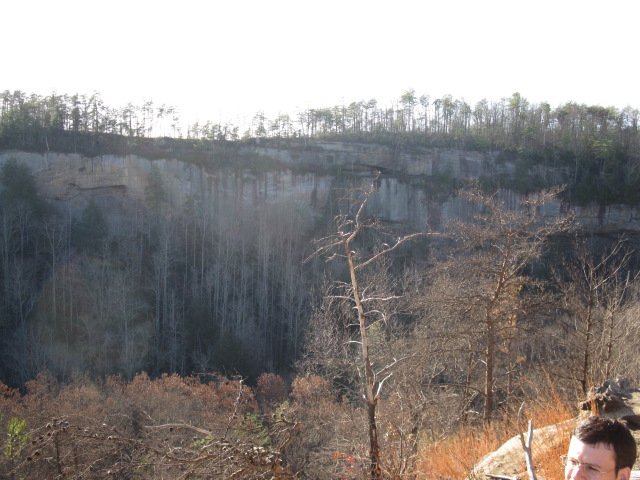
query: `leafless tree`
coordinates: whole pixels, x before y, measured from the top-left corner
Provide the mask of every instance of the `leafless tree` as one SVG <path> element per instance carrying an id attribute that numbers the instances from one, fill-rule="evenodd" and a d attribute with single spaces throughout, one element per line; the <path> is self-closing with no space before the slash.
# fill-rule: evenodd
<path id="1" fill-rule="evenodd" d="M 342 214 L 335 217 L 335 233 L 317 241 L 318 247 L 312 256 L 328 255 L 329 259 L 342 258 L 346 261 L 349 275 L 349 282 L 343 285 L 345 289 L 344 298 L 348 298 L 356 312 L 358 336 L 357 342 L 360 347 L 361 359 L 361 367 L 364 372 L 362 386 L 368 421 L 370 475 L 373 480 L 381 477 L 380 456 L 380 449 L 376 411 L 382 387 L 391 374 L 394 366 L 400 359 L 395 359 L 380 368 L 374 368 L 371 351 L 371 328 L 385 319 L 381 312 L 369 308 L 373 302 L 383 300 L 368 294 L 367 285 L 360 285 L 361 276 L 364 269 L 412 239 L 433 233 L 416 233 L 404 236 L 395 236 L 384 228 L 378 220 L 366 217 L 365 210 L 368 201 L 375 191 L 375 185 L 380 173 L 378 173 L 371 184 L 349 190 L 343 200 L 356 212 L 352 214 Z M 368 252 L 358 246 L 357 240 L 367 232 L 373 230 L 387 234 L 391 243 L 383 243 L 372 250 Z"/>
<path id="2" fill-rule="evenodd" d="M 507 362 L 517 362 L 517 356 L 510 354 L 527 325 L 526 320 L 541 309 L 550 306 L 544 295 L 543 284 L 528 272 L 544 251 L 546 242 L 551 236 L 567 230 L 571 224 L 571 217 L 567 214 L 544 217 L 544 205 L 556 198 L 559 188 L 547 190 L 521 199 L 509 207 L 500 196 L 501 191 L 487 195 L 476 185 L 459 193 L 471 203 L 472 216 L 465 220 L 455 220 L 448 225 L 446 233 L 453 243 L 453 250 L 437 263 L 430 289 L 439 321 L 446 322 L 453 338 L 456 331 L 469 339 L 471 350 L 478 353 L 470 358 L 469 366 L 478 365 L 483 369 L 483 418 L 486 423 L 491 422 L 496 386 L 496 369 L 503 366 L 507 379 L 506 389 L 509 394 L 512 367 Z M 498 364 L 499 354 L 505 354 L 507 364 Z"/>
<path id="3" fill-rule="evenodd" d="M 638 276 L 629 272 L 629 262 L 632 254 L 623 238 L 619 238 L 605 251 L 598 255 L 588 247 L 586 239 L 575 236 L 573 241 L 574 253 L 573 258 L 567 259 L 555 272 L 556 283 L 561 292 L 561 305 L 566 313 L 563 332 L 566 336 L 566 351 L 568 358 L 568 370 L 579 383 L 584 394 L 592 384 L 599 384 L 613 374 L 615 360 L 616 346 L 631 325 L 627 312 L 635 302 L 631 293 L 635 290 L 638 283 Z"/>

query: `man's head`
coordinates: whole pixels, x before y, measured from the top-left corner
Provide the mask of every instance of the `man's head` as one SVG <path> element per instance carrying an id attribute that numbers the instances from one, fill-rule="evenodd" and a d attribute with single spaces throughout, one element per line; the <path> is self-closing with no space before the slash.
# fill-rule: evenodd
<path id="1" fill-rule="evenodd" d="M 618 420 L 595 416 L 587 419 L 579 424 L 573 432 L 565 466 L 565 479 L 620 480 L 628 480 L 637 455 L 636 444 L 634 439 L 628 428 Z"/>

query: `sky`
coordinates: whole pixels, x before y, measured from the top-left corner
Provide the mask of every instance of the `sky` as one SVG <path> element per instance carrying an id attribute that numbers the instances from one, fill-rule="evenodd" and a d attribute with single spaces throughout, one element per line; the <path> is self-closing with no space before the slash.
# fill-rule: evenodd
<path id="1" fill-rule="evenodd" d="M 570 101 L 592 105 L 640 108 L 639 54 L 640 0 L 577 1 L 571 0 L 396 0 L 384 2 L 353 0 L 325 0 L 321 2 L 298 0 L 113 0 L 107 1 L 67 0 L 24 0 L 7 2 L 1 9 L 0 90 L 20 90 L 41 95 L 99 92 L 106 104 L 114 108 L 146 101 L 178 107 L 183 124 L 207 121 L 240 124 L 261 110 L 271 119 L 282 112 L 294 116 L 297 111 L 376 99 L 380 106 L 390 105 L 409 89 L 433 99 L 449 94 L 472 103 L 484 98 L 493 102 L 517 92 L 532 103 L 549 102 L 553 107 Z"/>

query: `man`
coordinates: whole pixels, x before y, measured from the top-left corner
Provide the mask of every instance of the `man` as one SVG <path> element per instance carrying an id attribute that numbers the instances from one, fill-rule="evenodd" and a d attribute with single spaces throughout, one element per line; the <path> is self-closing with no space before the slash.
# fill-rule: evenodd
<path id="1" fill-rule="evenodd" d="M 565 466 L 565 480 L 629 480 L 632 466 L 635 462 L 637 453 L 635 440 L 628 428 L 618 420 L 596 416 L 593 416 L 585 420 L 578 425 L 572 434 L 568 454 L 562 457 L 562 462 Z"/>

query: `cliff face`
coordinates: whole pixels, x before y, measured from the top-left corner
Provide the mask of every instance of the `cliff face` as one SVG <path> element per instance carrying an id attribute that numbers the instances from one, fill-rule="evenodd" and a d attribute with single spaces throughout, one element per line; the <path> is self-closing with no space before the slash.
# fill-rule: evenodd
<path id="1" fill-rule="evenodd" d="M 149 160 L 134 156 L 115 156 L 107 155 L 89 158 L 74 154 L 3 152 L 0 156 L 0 163 L 14 159 L 29 166 L 34 174 L 44 197 L 57 203 L 80 209 L 93 199 L 107 206 L 108 215 L 127 214 L 144 205 L 146 181 L 153 163 L 160 169 L 167 188 L 170 208 L 175 212 L 180 212 L 192 201 L 202 202 L 215 210 L 223 211 L 233 206 L 241 205 L 245 208 L 258 209 L 284 203 L 293 204 L 310 216 L 324 209 L 338 188 L 348 188 L 353 180 L 339 180 L 331 176 L 310 173 L 298 174 L 289 170 L 268 172 L 257 174 L 227 170 L 213 171 L 173 159 Z M 389 221 L 424 227 L 429 210 L 425 192 L 395 178 L 389 177 L 380 180 L 380 193 L 371 203 L 373 213 Z"/>
<path id="2" fill-rule="evenodd" d="M 371 178 L 374 168 L 384 172 L 379 182 L 379 192 L 370 200 L 370 212 L 385 221 L 405 224 L 412 229 L 439 228 L 450 219 L 458 217 L 469 211 L 469 205 L 460 198 L 448 197 L 435 200 L 425 186 L 422 175 L 429 175 L 447 168 L 460 179 L 513 171 L 513 164 L 495 165 L 496 154 L 432 149 L 410 154 L 380 146 L 319 142 L 304 147 L 301 140 L 284 144 L 259 144 L 240 147 L 240 152 L 267 157 L 279 165 L 280 169 L 257 174 L 235 169 L 209 169 L 173 159 L 150 160 L 132 155 L 121 156 L 105 155 L 90 158 L 77 154 L 0 152 L 0 164 L 12 158 L 29 166 L 34 174 L 44 197 L 77 210 L 83 207 L 93 198 L 106 205 L 109 215 L 126 215 L 143 206 L 147 181 L 152 164 L 159 167 L 167 188 L 170 208 L 178 213 L 193 201 L 202 202 L 221 212 L 233 205 L 254 209 L 285 203 L 294 205 L 309 217 L 323 210 L 339 191 Z M 640 216 L 637 209 L 623 206 L 588 206 L 574 208 L 578 223 L 587 230 L 606 233 L 627 232 L 640 233 Z M 322 173 L 293 173 L 311 165 L 338 165 L 351 173 L 347 176 Z M 555 215 L 568 206 L 557 203 L 547 207 L 546 215 Z M 515 204 L 519 194 L 505 190 L 503 200 L 508 204 Z"/>
<path id="3" fill-rule="evenodd" d="M 271 139 L 257 142 L 255 146 L 245 147 L 245 151 L 250 150 L 288 165 L 302 165 L 306 166 L 321 165 L 340 165 L 354 170 L 360 168 L 370 169 L 375 168 L 387 173 L 403 174 L 412 176 L 425 175 L 429 176 L 439 172 L 450 171 L 457 179 L 476 178 L 482 174 L 513 173 L 513 164 L 497 165 L 498 152 L 487 153 L 452 149 L 428 148 L 412 148 L 410 151 L 401 147 L 389 147 L 384 145 L 320 141 L 286 140 L 279 141 Z"/>

